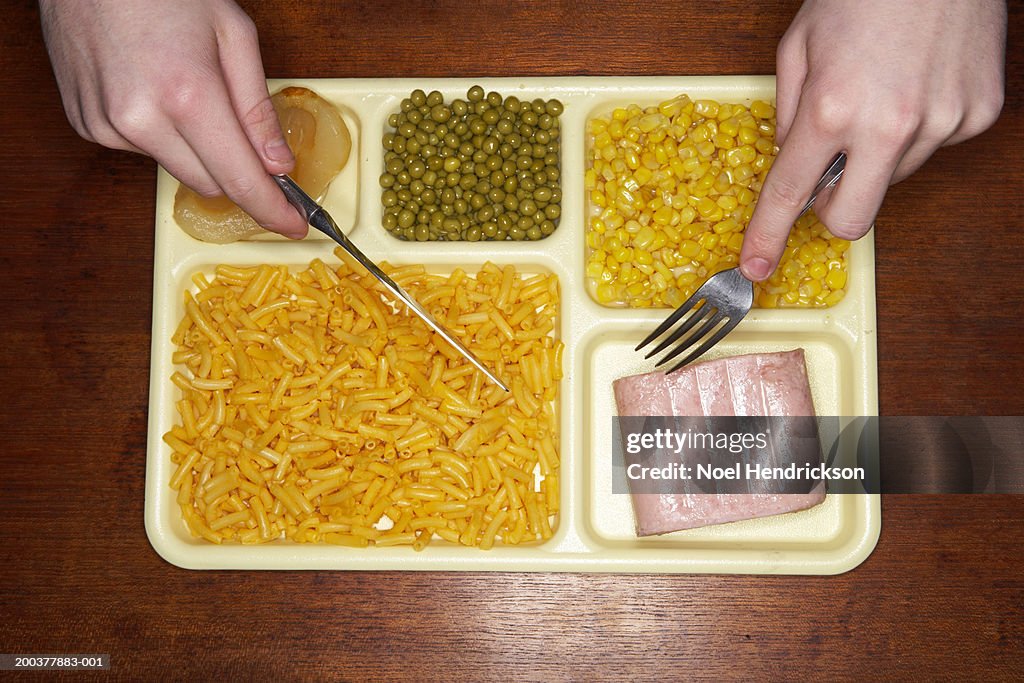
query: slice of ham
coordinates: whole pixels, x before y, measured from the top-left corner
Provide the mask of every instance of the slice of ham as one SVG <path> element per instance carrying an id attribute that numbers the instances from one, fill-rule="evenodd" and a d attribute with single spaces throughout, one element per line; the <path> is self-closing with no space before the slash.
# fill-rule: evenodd
<path id="1" fill-rule="evenodd" d="M 613 383 L 619 416 L 728 416 L 811 417 L 815 415 L 807 374 L 803 349 L 793 351 L 735 356 L 695 364 L 667 376 L 661 371 L 621 378 Z M 806 493 L 746 493 L 736 494 L 632 493 L 637 536 L 646 536 L 803 510 L 819 504 L 825 499 L 825 484 L 819 483 Z"/>

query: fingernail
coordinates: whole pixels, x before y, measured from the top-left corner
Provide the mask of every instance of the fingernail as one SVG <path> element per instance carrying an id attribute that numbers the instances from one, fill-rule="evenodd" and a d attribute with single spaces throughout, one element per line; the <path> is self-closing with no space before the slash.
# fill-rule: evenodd
<path id="1" fill-rule="evenodd" d="M 289 163 L 292 159 L 292 153 L 286 142 L 282 137 L 268 143 L 265 149 L 265 154 L 270 160 L 281 163 Z"/>
<path id="2" fill-rule="evenodd" d="M 771 269 L 768 261 L 764 258 L 756 257 L 748 260 L 744 265 L 743 270 L 748 279 L 759 281 L 767 278 L 770 274 Z"/>

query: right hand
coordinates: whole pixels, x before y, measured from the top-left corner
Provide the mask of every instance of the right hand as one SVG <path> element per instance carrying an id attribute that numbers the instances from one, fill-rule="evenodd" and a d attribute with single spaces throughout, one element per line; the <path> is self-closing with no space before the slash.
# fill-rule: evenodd
<path id="1" fill-rule="evenodd" d="M 207 198 L 225 194 L 264 227 L 287 237 L 302 238 L 308 226 L 268 175 L 289 173 L 295 160 L 287 145 L 268 94 L 254 23 L 236 4 L 227 0 L 40 0 L 43 32 L 68 119 L 81 137 L 111 148 L 134 151 L 151 156 L 179 180 Z"/>

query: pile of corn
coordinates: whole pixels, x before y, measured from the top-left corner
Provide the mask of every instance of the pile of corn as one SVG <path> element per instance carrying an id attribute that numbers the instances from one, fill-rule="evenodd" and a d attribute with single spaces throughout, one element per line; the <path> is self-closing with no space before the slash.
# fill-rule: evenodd
<path id="1" fill-rule="evenodd" d="M 679 307 L 711 274 L 736 265 L 755 201 L 776 154 L 774 106 L 755 100 L 749 107 L 681 96 L 644 109 L 636 105 L 614 109 L 610 116 L 591 119 L 587 124 L 591 143 L 585 184 L 590 210 L 587 227 L 588 257 L 586 271 L 590 289 L 599 303 L 612 306 L 647 307 Z M 760 307 L 823 307 L 835 305 L 844 295 L 847 275 L 845 254 L 850 242 L 832 236 L 812 212 L 800 219 L 793 228 L 780 266 L 767 282 L 756 285 L 755 302 Z"/>

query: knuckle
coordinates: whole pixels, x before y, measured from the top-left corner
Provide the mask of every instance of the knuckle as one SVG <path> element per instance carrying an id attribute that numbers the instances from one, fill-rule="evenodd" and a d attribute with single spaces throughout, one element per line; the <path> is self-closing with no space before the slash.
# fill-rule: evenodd
<path id="1" fill-rule="evenodd" d="M 276 111 L 270 99 L 265 97 L 249 108 L 243 117 L 242 122 L 243 127 L 247 130 L 263 134 L 271 133 L 279 124 Z"/>
<path id="2" fill-rule="evenodd" d="M 257 195 L 257 184 L 249 178 L 242 176 L 237 176 L 228 179 L 220 183 L 220 189 L 230 198 L 236 203 L 241 205 L 246 203 Z"/>
<path id="3" fill-rule="evenodd" d="M 924 121 L 921 109 L 908 103 L 892 106 L 884 113 L 875 117 L 873 124 L 873 136 L 880 142 L 888 147 L 901 147 L 908 143 L 922 129 Z M 951 108 L 949 112 L 940 116 L 946 120 L 956 115 L 955 110 Z"/>
<path id="4" fill-rule="evenodd" d="M 969 137 L 979 134 L 993 125 L 998 120 L 1003 108 L 1005 100 L 1005 93 L 1003 87 L 999 87 L 988 90 L 984 95 L 979 97 L 965 116 L 962 128 Z"/>
<path id="5" fill-rule="evenodd" d="M 201 79 L 190 78 L 171 79 L 171 83 L 160 93 L 160 101 L 163 108 L 173 120 L 180 121 L 192 120 L 199 115 L 203 108 L 206 96 Z"/>
<path id="6" fill-rule="evenodd" d="M 836 137 L 851 125 L 854 115 L 851 102 L 856 100 L 844 97 L 840 94 L 825 92 L 814 97 L 810 112 L 811 121 L 815 128 L 823 134 L 830 137 Z"/>
<path id="7" fill-rule="evenodd" d="M 800 189 L 790 180 L 779 177 L 771 176 L 764 184 L 759 202 L 763 205 L 775 206 L 777 211 L 792 212 L 803 206 L 806 201 L 806 193 Z"/>

